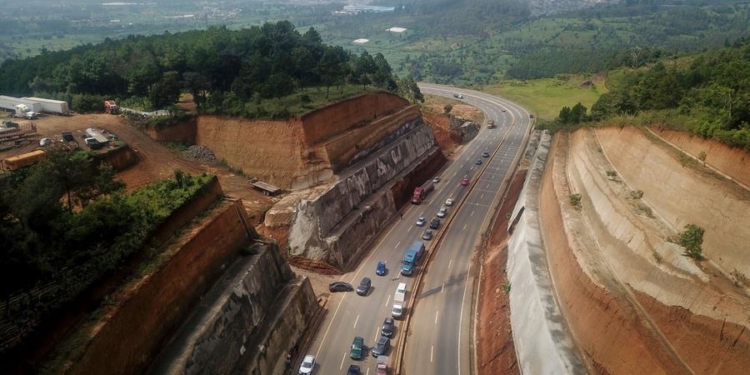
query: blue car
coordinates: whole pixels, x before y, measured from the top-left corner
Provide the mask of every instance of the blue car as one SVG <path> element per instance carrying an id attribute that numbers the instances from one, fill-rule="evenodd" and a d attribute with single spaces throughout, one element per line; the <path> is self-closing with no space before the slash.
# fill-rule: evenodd
<path id="1" fill-rule="evenodd" d="M 376 270 L 376 274 L 379 276 L 382 276 L 386 274 L 386 264 L 384 261 L 380 261 L 377 266 Z"/>

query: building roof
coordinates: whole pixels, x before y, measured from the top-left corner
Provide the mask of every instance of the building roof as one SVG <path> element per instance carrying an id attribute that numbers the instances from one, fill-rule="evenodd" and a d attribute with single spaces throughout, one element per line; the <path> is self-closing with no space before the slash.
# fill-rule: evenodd
<path id="1" fill-rule="evenodd" d="M 252 183 L 253 186 L 259 189 L 269 193 L 272 195 L 276 194 L 282 190 L 280 188 L 270 184 L 264 182 L 258 181 Z"/>

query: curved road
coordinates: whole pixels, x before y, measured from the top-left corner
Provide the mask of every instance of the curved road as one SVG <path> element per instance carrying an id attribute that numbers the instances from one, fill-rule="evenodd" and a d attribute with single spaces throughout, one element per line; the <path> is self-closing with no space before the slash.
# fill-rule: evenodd
<path id="1" fill-rule="evenodd" d="M 455 89 L 447 86 L 419 84 L 423 93 L 451 97 L 458 91 L 464 95 L 463 101 L 473 105 L 484 111 L 487 118 L 495 121 L 497 127 L 493 129 L 482 128 L 477 137 L 467 145 L 454 161 L 446 166 L 440 174 L 442 179 L 421 205 L 406 205 L 402 219 L 398 219 L 380 238 L 374 249 L 355 272 L 343 278 L 355 287 L 364 276 L 372 278 L 372 289 L 366 298 L 352 292 L 332 294 L 329 311 L 309 350 L 318 360 L 313 374 L 345 374 L 349 364 L 359 364 L 364 375 L 375 374 L 375 360 L 368 352 L 378 338 L 384 318 L 389 317 L 396 285 L 401 282 L 407 283 L 407 301 L 415 291 L 414 278 L 400 275 L 400 262 L 407 247 L 420 237 L 426 226 L 421 228 L 414 225 L 419 216 L 425 216 L 429 221 L 449 197 L 457 201 L 448 211 L 453 223 L 448 228 L 444 218 L 438 231 L 444 236 L 438 250 L 434 241 L 425 241 L 428 251 L 434 252 L 428 271 L 423 277 L 415 307 L 407 306 L 406 314 L 411 314 L 410 333 L 406 342 L 403 371 L 407 374 L 433 374 L 456 375 L 471 373 L 470 346 L 473 336 L 470 331 L 473 277 L 477 271 L 470 268 L 475 246 L 480 239 L 482 225 L 491 217 L 490 207 L 518 152 L 522 150 L 521 144 L 530 124 L 528 113 L 520 107 L 500 98 L 474 91 Z M 354 336 L 363 336 L 368 354 L 363 360 L 351 360 L 349 350 Z M 388 273 L 384 276 L 376 276 L 375 269 L 379 260 L 387 261 Z M 390 343 L 395 346 L 402 332 L 403 321 L 396 321 L 396 329 Z M 473 183 L 466 187 L 460 185 L 460 181 L 466 174 Z M 489 158 L 480 157 L 485 150 L 491 154 Z M 484 162 L 481 166 L 474 163 L 479 158 Z M 425 270 L 424 265 L 420 265 L 418 272 Z M 396 359 L 391 357 L 391 368 Z M 394 353 L 392 348 L 386 355 Z"/>

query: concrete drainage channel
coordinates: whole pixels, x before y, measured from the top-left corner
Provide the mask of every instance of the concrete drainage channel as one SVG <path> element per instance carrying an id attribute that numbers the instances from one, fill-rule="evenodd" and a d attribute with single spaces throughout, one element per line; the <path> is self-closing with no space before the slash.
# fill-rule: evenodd
<path id="1" fill-rule="evenodd" d="M 403 357 L 405 350 L 405 340 L 408 335 L 411 317 L 416 309 L 416 297 L 421 290 L 423 277 L 427 272 L 434 254 L 441 244 L 444 234 L 448 230 L 443 230 L 438 232 L 425 261 L 424 266 L 417 276 L 414 284 L 416 287 L 411 294 L 408 306 L 411 306 L 410 311 L 405 317 L 402 330 L 403 334 L 399 335 L 398 341 L 394 348 L 394 352 L 393 356 L 395 359 L 394 374 L 399 375 L 403 374 Z M 484 164 L 471 183 L 468 192 L 457 202 L 456 209 L 452 210 L 448 217 L 445 224 L 445 228 L 449 228 L 455 215 L 462 207 L 469 195 L 476 185 L 490 163 L 484 163 Z M 508 128 L 503 138 L 491 155 L 489 160 L 493 160 L 497 153 L 505 143 L 511 131 L 515 125 L 515 118 L 513 122 Z M 497 192 L 507 189 L 507 176 L 501 184 L 501 188 Z M 487 230 L 487 220 L 481 225 L 486 228 L 481 232 L 483 238 Z M 472 362 L 477 363 L 474 359 L 474 350 L 471 344 Z M 518 163 L 519 154 L 514 160 L 514 164 Z M 524 138 L 525 142 L 528 138 L 528 131 Z M 493 206 L 498 198 L 493 199 Z"/>

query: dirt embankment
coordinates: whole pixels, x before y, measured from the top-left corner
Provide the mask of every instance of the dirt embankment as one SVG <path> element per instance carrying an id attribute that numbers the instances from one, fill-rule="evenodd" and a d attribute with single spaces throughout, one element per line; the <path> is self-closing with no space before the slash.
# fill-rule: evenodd
<path id="1" fill-rule="evenodd" d="M 735 286 L 729 272 L 749 272 L 747 254 L 750 232 L 742 230 L 750 223 L 747 191 L 707 170 L 696 162 L 689 162 L 670 146 L 639 129 L 627 128 L 582 129 L 570 135 L 558 133 L 542 187 L 540 208 L 551 272 L 561 306 L 574 337 L 592 371 L 608 374 L 657 373 L 744 373 L 750 366 L 750 337 L 745 331 L 750 300 L 742 287 Z M 708 259 L 698 263 L 682 255 L 683 250 L 666 239 L 684 228 L 685 223 L 695 223 L 705 228 L 704 254 Z M 732 155 L 731 149 L 712 148 L 715 165 L 721 165 L 721 155 Z M 582 205 L 577 209 L 571 205 L 570 194 L 580 194 Z M 640 199 L 633 191 L 643 191 Z"/>
<path id="2" fill-rule="evenodd" d="M 450 117 L 445 115 L 441 104 L 432 104 L 424 107 L 422 113 L 424 121 L 432 125 L 433 132 L 440 147 L 449 158 L 456 148 L 461 145 L 461 134 L 451 131 L 451 121 Z M 451 114 L 456 117 L 479 123 L 483 122 L 483 115 L 477 108 L 463 104 L 458 104 L 453 107 Z"/>

